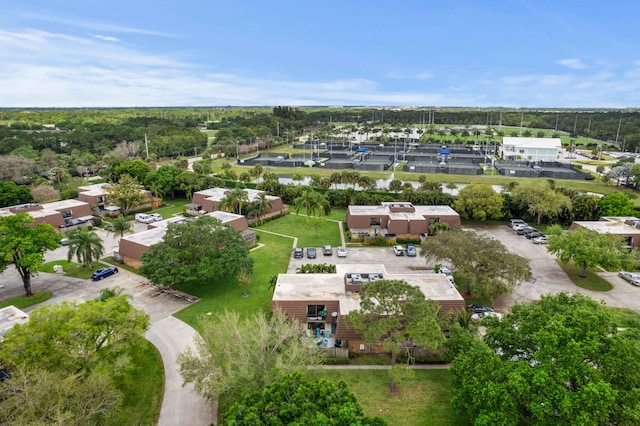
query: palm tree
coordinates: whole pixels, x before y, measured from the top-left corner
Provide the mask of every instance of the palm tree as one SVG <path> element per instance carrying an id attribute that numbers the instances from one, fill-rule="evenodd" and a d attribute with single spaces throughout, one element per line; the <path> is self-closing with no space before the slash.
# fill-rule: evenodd
<path id="1" fill-rule="evenodd" d="M 267 198 L 267 193 L 261 192 L 254 200 L 251 204 L 251 208 L 252 212 L 257 216 L 258 221 L 261 221 L 262 217 L 270 210 L 273 205 L 273 201 Z"/>
<path id="2" fill-rule="evenodd" d="M 232 212 L 237 212 L 237 214 L 242 214 L 242 210 L 245 205 L 249 203 L 248 194 L 245 190 L 237 186 L 236 188 L 227 193 L 227 194 L 219 203 L 218 207 L 222 210 Z"/>
<path id="3" fill-rule="evenodd" d="M 115 218 L 111 222 L 112 228 L 113 226 L 114 238 L 118 236 L 122 238 L 125 232 L 126 234 L 131 228 L 131 223 L 127 220 L 125 216 L 121 215 Z"/>
<path id="4" fill-rule="evenodd" d="M 104 254 L 104 247 L 101 238 L 93 231 L 86 227 L 84 227 L 68 232 L 69 243 L 68 260 L 69 262 L 75 255 L 80 263 L 91 270 L 93 261 L 98 259 Z"/>
<path id="5" fill-rule="evenodd" d="M 256 164 L 252 169 L 250 173 L 256 177 L 256 181 L 259 181 L 259 179 L 263 172 L 263 168 L 260 164 Z"/>
<path id="6" fill-rule="evenodd" d="M 448 184 L 447 182 L 446 188 L 450 190 L 451 194 L 453 194 L 453 190 L 456 189 L 457 189 L 457 185 L 455 183 L 451 182 L 449 182 Z"/>

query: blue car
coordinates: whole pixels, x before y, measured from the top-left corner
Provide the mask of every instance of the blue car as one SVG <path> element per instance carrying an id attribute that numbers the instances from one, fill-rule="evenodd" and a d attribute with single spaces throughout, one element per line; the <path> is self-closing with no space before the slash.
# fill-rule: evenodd
<path id="1" fill-rule="evenodd" d="M 107 268 L 103 268 L 99 269 L 94 273 L 91 276 L 91 280 L 94 281 L 98 281 L 115 274 L 119 272 L 117 267 L 109 267 Z"/>
<path id="2" fill-rule="evenodd" d="M 409 257 L 416 257 L 417 255 L 417 251 L 414 245 L 412 244 L 407 244 L 406 249 L 406 255 Z"/>

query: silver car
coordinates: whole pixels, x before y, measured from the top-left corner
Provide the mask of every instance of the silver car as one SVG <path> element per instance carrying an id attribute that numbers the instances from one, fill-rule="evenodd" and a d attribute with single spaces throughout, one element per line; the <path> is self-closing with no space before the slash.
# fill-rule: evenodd
<path id="1" fill-rule="evenodd" d="M 640 286 L 640 274 L 633 273 L 624 271 L 618 272 L 618 276 L 622 278 L 631 284 L 635 286 Z"/>

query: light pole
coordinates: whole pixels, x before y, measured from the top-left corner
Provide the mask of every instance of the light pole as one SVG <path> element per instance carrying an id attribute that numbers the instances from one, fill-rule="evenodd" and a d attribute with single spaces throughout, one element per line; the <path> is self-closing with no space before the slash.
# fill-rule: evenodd
<path id="1" fill-rule="evenodd" d="M 236 145 L 237 157 L 238 162 L 239 160 L 239 141 L 236 141 Z"/>

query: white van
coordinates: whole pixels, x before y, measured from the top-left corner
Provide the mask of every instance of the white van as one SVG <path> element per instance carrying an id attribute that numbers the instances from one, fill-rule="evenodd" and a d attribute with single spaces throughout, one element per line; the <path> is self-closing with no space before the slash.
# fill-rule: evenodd
<path id="1" fill-rule="evenodd" d="M 162 215 L 157 213 L 153 213 L 153 214 L 148 215 L 152 217 L 154 221 L 162 221 L 163 219 Z"/>
<path id="2" fill-rule="evenodd" d="M 140 213 L 139 213 L 135 215 L 135 219 L 137 222 L 149 224 L 149 223 L 153 223 L 155 220 L 151 215 Z"/>

